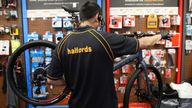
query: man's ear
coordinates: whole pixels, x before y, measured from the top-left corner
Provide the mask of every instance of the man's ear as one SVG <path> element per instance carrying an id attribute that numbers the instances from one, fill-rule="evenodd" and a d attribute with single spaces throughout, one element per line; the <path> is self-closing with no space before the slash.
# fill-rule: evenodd
<path id="1" fill-rule="evenodd" d="M 94 18 L 95 20 L 95 22 L 100 22 L 98 21 L 99 13 L 97 13 Z"/>

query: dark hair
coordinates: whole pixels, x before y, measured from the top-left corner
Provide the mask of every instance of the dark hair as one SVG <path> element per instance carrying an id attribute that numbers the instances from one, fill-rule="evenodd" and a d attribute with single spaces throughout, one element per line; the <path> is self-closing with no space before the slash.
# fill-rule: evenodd
<path id="1" fill-rule="evenodd" d="M 83 21 L 93 18 L 98 12 L 100 14 L 101 13 L 101 9 L 99 5 L 98 4 L 94 2 L 89 2 L 89 1 L 85 3 L 80 9 L 80 20 Z"/>

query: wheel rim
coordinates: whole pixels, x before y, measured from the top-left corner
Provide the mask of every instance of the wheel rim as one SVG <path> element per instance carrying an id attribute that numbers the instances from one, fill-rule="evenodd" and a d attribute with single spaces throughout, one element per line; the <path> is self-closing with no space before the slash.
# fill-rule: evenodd
<path id="1" fill-rule="evenodd" d="M 13 72 L 15 63 L 16 62 L 18 58 L 21 54 L 22 53 L 30 48 L 31 48 L 35 47 L 39 45 L 40 46 L 48 47 L 54 49 L 56 45 L 53 43 L 45 41 L 33 41 L 35 42 L 30 42 L 25 44 L 16 50 L 13 54 L 9 59 L 7 73 L 8 82 L 10 86 L 13 91 L 18 97 L 22 99 L 28 103 L 33 104 L 35 106 L 41 106 L 50 105 L 60 101 L 64 98 L 66 97 L 69 92 L 69 91 L 66 87 L 65 91 L 64 89 L 56 96 L 52 98 L 46 99 L 34 99 L 32 95 L 32 97 L 27 97 L 27 95 L 23 93 L 23 95 L 18 89 L 18 87 L 16 87 L 16 82 L 13 80 L 15 80 L 14 75 L 14 70 Z"/>

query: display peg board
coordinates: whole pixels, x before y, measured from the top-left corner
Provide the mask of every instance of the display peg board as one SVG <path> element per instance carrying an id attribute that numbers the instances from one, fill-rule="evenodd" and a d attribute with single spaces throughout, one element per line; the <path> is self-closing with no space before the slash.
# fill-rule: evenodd
<path id="1" fill-rule="evenodd" d="M 59 16 L 63 17 L 64 16 L 69 16 L 69 14 L 62 9 L 63 4 L 64 5 L 70 7 L 68 8 L 73 8 L 77 10 L 80 9 L 81 6 L 88 1 L 95 2 L 97 2 L 97 0 L 28 0 L 27 5 L 27 17 L 30 18 L 48 17 L 52 17 Z"/>

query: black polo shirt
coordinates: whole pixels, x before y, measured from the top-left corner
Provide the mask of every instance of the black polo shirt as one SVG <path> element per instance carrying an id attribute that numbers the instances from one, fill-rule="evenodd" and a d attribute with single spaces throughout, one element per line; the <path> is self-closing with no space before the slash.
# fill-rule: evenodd
<path id="1" fill-rule="evenodd" d="M 48 72 L 48 76 L 54 79 L 60 79 L 64 74 L 67 85 L 72 91 L 71 97 L 69 103 L 70 108 L 117 108 L 117 98 L 114 84 L 113 65 L 113 58 L 121 56 L 127 54 L 132 54 L 137 52 L 139 44 L 137 39 L 118 35 L 116 34 L 104 32 L 97 32 L 91 27 L 87 26 L 79 28 L 74 32 L 66 36 L 60 42 L 56 48 L 55 52 L 53 55 L 52 62 L 50 68 Z M 106 42 L 106 43 L 102 41 L 95 35 L 101 35 Z M 107 44 L 110 47 L 106 47 Z"/>

